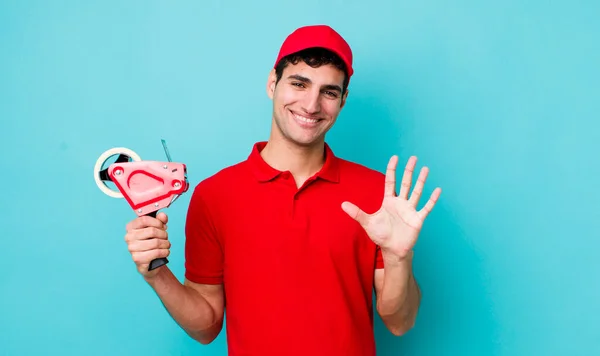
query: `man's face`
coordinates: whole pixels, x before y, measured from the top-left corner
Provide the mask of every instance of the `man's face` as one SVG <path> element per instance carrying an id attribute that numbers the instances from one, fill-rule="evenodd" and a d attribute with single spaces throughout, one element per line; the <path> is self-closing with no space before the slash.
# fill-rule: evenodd
<path id="1" fill-rule="evenodd" d="M 324 136 L 335 122 L 346 100 L 347 92 L 342 97 L 342 91 L 344 79 L 344 73 L 331 65 L 324 65 L 317 68 L 313 68 L 301 61 L 297 65 L 289 64 L 284 70 L 280 81 L 276 84 L 276 73 L 272 70 L 267 87 L 267 93 L 273 101 L 273 135 L 277 138 L 281 138 L 301 146 L 308 146 L 324 141 Z"/>

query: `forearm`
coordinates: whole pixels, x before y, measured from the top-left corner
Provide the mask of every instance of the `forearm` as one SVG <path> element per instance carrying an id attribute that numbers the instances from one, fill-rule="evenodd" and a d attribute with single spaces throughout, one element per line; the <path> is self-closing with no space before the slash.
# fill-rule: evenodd
<path id="1" fill-rule="evenodd" d="M 382 319 L 391 332 L 397 335 L 401 335 L 408 331 L 414 325 L 419 307 L 421 296 L 419 288 L 412 271 L 412 254 L 403 259 L 399 259 L 395 256 L 384 253 L 383 254 L 385 264 L 384 269 L 383 286 L 381 291 L 377 298 L 377 310 Z"/>
<path id="2" fill-rule="evenodd" d="M 162 267 L 160 272 L 156 276 L 146 280 L 156 293 L 169 314 L 188 335 L 201 343 L 206 344 L 214 340 L 220 331 L 222 326 L 222 316 L 217 315 L 215 311 L 208 301 L 197 291 L 181 283 L 168 268 Z"/>

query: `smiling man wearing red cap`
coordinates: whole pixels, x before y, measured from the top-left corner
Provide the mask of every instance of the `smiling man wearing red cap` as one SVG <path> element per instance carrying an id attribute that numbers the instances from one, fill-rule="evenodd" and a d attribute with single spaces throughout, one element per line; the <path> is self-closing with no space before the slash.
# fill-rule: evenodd
<path id="1" fill-rule="evenodd" d="M 267 81 L 266 92 L 273 102 L 272 126 L 268 141 L 255 144 L 246 160 L 225 168 L 199 183 L 194 189 L 186 219 L 185 282 L 180 284 L 167 265 L 148 272 L 148 263 L 155 258 L 168 256 L 170 246 L 166 233 L 167 216 L 161 212 L 156 219 L 145 216 L 128 223 L 126 241 L 140 272 L 155 291 L 174 320 L 193 338 L 204 344 L 212 342 L 219 334 L 226 320 L 229 355 L 284 356 L 370 356 L 376 354 L 373 326 L 373 308 L 394 335 L 403 335 L 414 325 L 420 301 L 420 291 L 412 272 L 413 249 L 425 218 L 435 205 L 441 191 L 438 187 L 421 210 L 416 209 L 428 171 L 426 167 L 421 170 L 415 185 L 410 193 L 416 157 L 408 158 L 399 191 L 396 195 L 396 156 L 391 157 L 385 174 L 335 156 L 324 137 L 334 124 L 348 97 L 348 84 L 353 73 L 351 48 L 331 27 L 320 25 L 299 28 L 285 39 Z"/>

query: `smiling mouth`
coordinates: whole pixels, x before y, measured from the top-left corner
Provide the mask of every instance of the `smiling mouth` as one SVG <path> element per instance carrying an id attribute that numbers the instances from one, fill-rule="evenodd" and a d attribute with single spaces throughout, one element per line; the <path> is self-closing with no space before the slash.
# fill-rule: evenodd
<path id="1" fill-rule="evenodd" d="M 303 126 L 314 126 L 321 121 L 322 121 L 322 119 L 314 118 L 310 118 L 291 112 L 292 115 L 297 122 Z"/>

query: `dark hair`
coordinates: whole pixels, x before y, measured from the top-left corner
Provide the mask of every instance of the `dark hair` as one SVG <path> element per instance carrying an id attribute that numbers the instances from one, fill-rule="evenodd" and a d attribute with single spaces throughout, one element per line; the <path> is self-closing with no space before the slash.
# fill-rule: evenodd
<path id="1" fill-rule="evenodd" d="M 346 92 L 349 80 L 347 67 L 341 58 L 333 52 L 324 48 L 316 47 L 318 48 L 311 48 L 300 51 L 282 58 L 275 68 L 278 83 L 281 78 L 283 71 L 290 63 L 294 65 L 301 61 L 314 68 L 324 65 L 330 64 L 344 72 L 345 76 L 342 91 L 342 95 Z"/>

